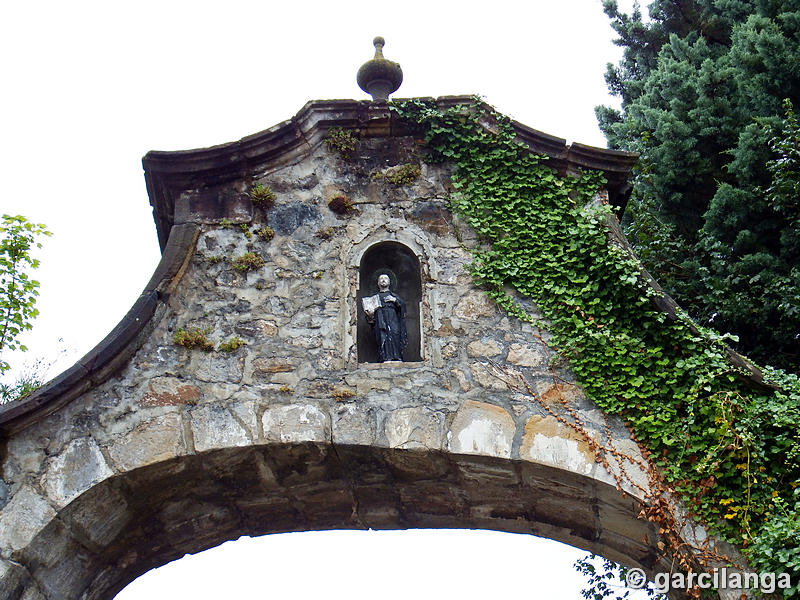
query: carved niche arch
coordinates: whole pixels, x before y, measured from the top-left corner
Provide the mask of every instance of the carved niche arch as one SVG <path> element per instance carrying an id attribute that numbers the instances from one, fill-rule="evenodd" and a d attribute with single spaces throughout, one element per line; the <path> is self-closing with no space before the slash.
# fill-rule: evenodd
<path id="1" fill-rule="evenodd" d="M 359 269 L 359 288 L 357 294 L 357 344 L 358 362 L 378 362 L 377 348 L 371 327 L 367 321 L 360 299 L 377 293 L 377 278 L 382 272 L 390 275 L 391 287 L 406 303 L 406 325 L 408 333 L 408 343 L 404 355 L 405 362 L 421 361 L 421 307 L 422 292 L 420 260 L 408 246 L 396 241 L 383 241 L 375 244 L 368 248 L 361 258 Z"/>

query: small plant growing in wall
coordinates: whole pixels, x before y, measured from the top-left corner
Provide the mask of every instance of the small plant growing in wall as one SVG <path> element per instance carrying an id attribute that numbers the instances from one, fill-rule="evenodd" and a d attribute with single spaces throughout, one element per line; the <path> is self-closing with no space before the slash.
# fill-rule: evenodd
<path id="1" fill-rule="evenodd" d="M 418 165 L 412 164 L 406 164 L 389 169 L 385 176 L 387 180 L 395 186 L 399 187 L 411 184 L 419 178 L 421 174 L 421 171 Z"/>
<path id="2" fill-rule="evenodd" d="M 328 202 L 328 207 L 333 212 L 340 215 L 344 215 L 353 212 L 355 209 L 353 204 L 346 194 L 342 193 L 336 193 Z"/>
<path id="3" fill-rule="evenodd" d="M 261 240 L 265 241 L 269 241 L 273 239 L 275 232 L 271 227 L 265 226 L 257 230 L 256 234 Z"/>
<path id="4" fill-rule="evenodd" d="M 243 233 L 248 240 L 252 238 L 252 234 L 247 224 L 246 223 L 242 223 L 241 225 L 240 223 L 240 228 Z"/>
<path id="5" fill-rule="evenodd" d="M 175 333 L 173 339 L 174 343 L 188 349 L 199 349 L 209 353 L 214 348 L 214 344 L 206 337 L 210 330 L 196 328 L 187 330 L 180 327 Z"/>
<path id="6" fill-rule="evenodd" d="M 251 189 L 249 194 L 253 204 L 264 210 L 267 210 L 273 206 L 276 196 L 270 188 L 259 183 L 256 183 Z"/>
<path id="7" fill-rule="evenodd" d="M 335 234 L 335 230 L 331 227 L 320 229 L 315 233 L 315 236 L 323 240 L 327 240 L 331 238 Z"/>
<path id="8" fill-rule="evenodd" d="M 233 268 L 242 272 L 246 272 L 263 267 L 266 261 L 260 256 L 252 252 L 248 252 L 236 258 L 232 262 Z"/>
<path id="9" fill-rule="evenodd" d="M 330 151 L 338 153 L 343 159 L 351 159 L 355 150 L 357 141 L 352 132 L 343 130 L 340 126 L 329 130 L 325 139 L 325 144 Z"/>
<path id="10" fill-rule="evenodd" d="M 236 336 L 225 342 L 219 343 L 218 351 L 230 353 L 237 350 L 241 347 L 245 345 L 245 341 Z"/>

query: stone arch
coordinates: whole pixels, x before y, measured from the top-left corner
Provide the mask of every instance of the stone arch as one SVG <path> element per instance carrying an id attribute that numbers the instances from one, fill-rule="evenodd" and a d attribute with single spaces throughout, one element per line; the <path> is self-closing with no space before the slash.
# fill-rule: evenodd
<path id="1" fill-rule="evenodd" d="M 409 247 L 397 241 L 384 241 L 370 246 L 362 255 L 359 267 L 359 290 L 357 296 L 357 349 L 359 362 L 377 362 L 377 353 L 370 325 L 367 322 L 360 300 L 377 292 L 377 276 L 381 273 L 389 273 L 392 280 L 392 288 L 406 303 L 406 323 L 408 334 L 408 345 L 403 359 L 410 362 L 421 361 L 422 336 L 421 317 L 422 283 L 419 259 Z"/>
<path id="2" fill-rule="evenodd" d="M 544 464 L 473 454 L 456 454 L 443 450 L 380 448 L 354 444 L 333 444 L 319 439 L 330 433 L 322 423 L 305 437 L 319 441 L 278 442 L 240 447 L 221 447 L 195 454 L 175 456 L 110 476 L 85 491 L 56 513 L 15 556 L 26 569 L 14 565 L 7 584 L 17 578 L 16 592 L 6 597 L 15 600 L 26 592 L 38 599 L 108 600 L 138 576 L 165 563 L 245 535 L 254 536 L 281 532 L 342 529 L 476 528 L 538 535 L 590 550 L 622 562 L 654 568 L 656 552 L 649 540 L 658 539 L 650 525 L 636 517 L 637 499 L 622 495 L 610 484 Z"/>
<path id="3" fill-rule="evenodd" d="M 624 424 L 604 417 L 572 382 L 568 367 L 548 364 L 545 333 L 502 313 L 464 272 L 477 236 L 448 215 L 445 199 L 449 188 L 449 167 L 424 164 L 418 180 L 401 186 L 333 157 L 320 141 L 330 126 L 360 127 L 370 169 L 416 161 L 417 143 L 383 106 L 336 101 L 310 104 L 290 122 L 229 145 L 178 153 L 151 153 L 145 159 L 146 177 L 163 252 L 162 262 L 129 314 L 111 334 L 73 367 L 24 401 L 0 408 L 0 597 L 16 600 L 106 600 L 137 575 L 164 562 L 245 534 L 340 528 L 481 528 L 542 535 L 653 571 L 670 568 L 657 562 L 658 532 L 638 517 L 643 489 L 619 488 L 586 442 L 549 409 L 560 404 L 581 415 L 587 433 L 644 462 Z M 362 259 L 372 246 L 387 243 L 405 246 L 419 259 L 421 340 L 419 363 L 373 368 L 358 364 L 356 302 Z M 573 148 L 520 126 L 521 140 L 562 167 L 595 167 L 624 183 L 634 159 L 616 152 Z M 302 206 L 316 217 L 279 227 L 270 241 L 252 240 L 231 224 L 262 226 L 267 222 L 246 191 L 255 178 L 271 186 L 287 205 Z M 185 325 L 208 333 L 215 348 L 239 335 L 245 340 L 238 352 L 206 352 L 177 345 L 174 332 Z M 347 189 L 355 210 L 341 216 L 322 207 L 327 189 Z M 239 273 L 229 262 L 257 248 L 264 266 Z M 542 403 L 496 374 L 496 368 L 529 381 Z"/>

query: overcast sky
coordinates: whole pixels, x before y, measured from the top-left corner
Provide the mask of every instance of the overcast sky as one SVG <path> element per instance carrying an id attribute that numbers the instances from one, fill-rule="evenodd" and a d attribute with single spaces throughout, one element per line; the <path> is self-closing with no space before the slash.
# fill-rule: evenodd
<path id="1" fill-rule="evenodd" d="M 59 359 L 48 374 L 52 378 L 98 343 L 127 312 L 152 274 L 160 255 L 140 161 L 148 150 L 180 150 L 233 141 L 292 117 L 309 99 L 368 98 L 355 83 L 357 67 L 373 56 L 372 37 L 385 36 L 385 56 L 402 64 L 405 79 L 396 97 L 480 94 L 498 109 L 529 126 L 574 142 L 605 146 L 592 111 L 597 104 L 617 104 L 607 93 L 603 78 L 606 62 L 616 62 L 620 55 L 599 0 L 459 2 L 219 2 L 189 1 L 77 2 L 6 2 L 0 10 L 0 46 L 3 82 L 0 147 L 3 190 L 0 211 L 45 223 L 54 234 L 41 253 L 39 317 L 24 341 L 31 349 L 24 357 L 8 356 L 17 373 L 34 358 Z M 502 594 L 502 584 L 517 598 L 538 597 L 551 585 L 560 598 L 577 598 L 580 579 L 571 571 L 576 551 L 531 537 L 489 532 L 421 532 L 383 534 L 342 532 L 280 535 L 223 546 L 222 558 L 198 556 L 189 574 L 186 559 L 144 576 L 117 597 L 121 600 L 268 598 L 285 582 L 290 586 L 284 597 L 371 598 L 425 598 L 443 594 L 472 599 Z M 238 564 L 254 575 L 248 591 L 231 587 L 244 576 L 230 575 Z"/>

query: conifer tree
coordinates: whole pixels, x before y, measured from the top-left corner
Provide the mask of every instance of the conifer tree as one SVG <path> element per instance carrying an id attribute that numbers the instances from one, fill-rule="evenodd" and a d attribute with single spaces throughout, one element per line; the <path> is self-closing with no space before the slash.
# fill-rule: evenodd
<path id="1" fill-rule="evenodd" d="M 624 226 L 641 259 L 665 287 L 699 322 L 739 336 L 738 349 L 758 361 L 796 371 L 800 369 L 800 240 L 798 229 L 798 190 L 795 177 L 798 151 L 797 122 L 792 109 L 800 100 L 800 0 L 657 0 L 650 4 L 648 20 L 636 6 L 630 15 L 620 12 L 615 0 L 605 0 L 604 8 L 625 52 L 619 66 L 609 65 L 606 78 L 610 90 L 622 99 L 622 111 L 598 106 L 597 116 L 611 147 L 641 153 Z"/>

